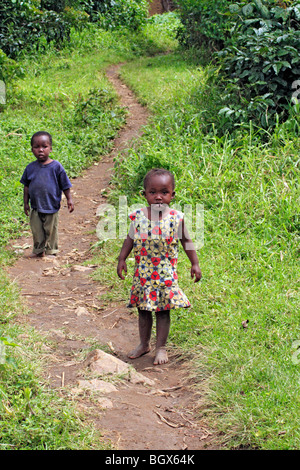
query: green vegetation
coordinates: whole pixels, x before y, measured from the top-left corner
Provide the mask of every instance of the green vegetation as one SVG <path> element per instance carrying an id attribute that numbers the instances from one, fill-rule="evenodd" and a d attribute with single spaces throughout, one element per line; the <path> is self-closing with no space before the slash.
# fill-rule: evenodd
<path id="1" fill-rule="evenodd" d="M 235 11 L 239 17 L 230 44 L 219 53 L 221 60 L 221 67 L 232 80 L 234 84 L 228 100 L 234 103 L 225 112 L 234 115 L 236 121 L 244 122 L 247 118 L 258 123 L 263 129 L 274 128 L 278 119 L 282 121 L 288 119 L 292 101 L 292 88 L 299 77 L 300 67 L 299 49 L 300 39 L 300 4 L 284 8 L 278 6 L 268 7 L 257 1 Z M 236 107 L 238 94 L 242 94 L 242 106 Z M 241 112 L 240 107 L 245 111 Z M 297 119 L 295 115 L 292 119 Z"/>
<path id="2" fill-rule="evenodd" d="M 204 245 L 199 254 L 203 277 L 201 284 L 195 285 L 190 281 L 187 257 L 181 252 L 179 268 L 180 284 L 193 303 L 193 309 L 173 313 L 170 342 L 191 358 L 194 382 L 206 391 L 199 404 L 199 412 L 220 435 L 226 448 L 299 449 L 298 409 L 299 405 L 299 362 L 297 358 L 300 337 L 298 285 L 299 281 L 299 144 L 296 121 L 289 117 L 282 122 L 278 117 L 269 128 L 250 121 L 245 112 L 238 122 L 230 111 L 219 114 L 232 90 L 231 83 L 201 49 L 174 50 L 178 17 L 173 13 L 150 19 L 141 30 L 104 30 L 92 22 L 81 30 L 70 28 L 70 40 L 59 52 L 50 45 L 43 52 L 28 54 L 14 63 L 0 57 L 1 65 L 14 78 L 7 82 L 8 102 L 2 107 L 0 130 L 1 194 L 0 201 L 2 265 L 9 262 L 9 254 L 3 247 L 23 230 L 25 218 L 22 209 L 22 189 L 18 181 L 25 165 L 32 160 L 29 142 L 33 131 L 44 127 L 54 135 L 54 153 L 73 177 L 110 148 L 113 137 L 126 118 L 104 73 L 109 64 L 126 61 L 121 74 L 145 105 L 151 110 L 152 118 L 139 143 L 115 160 L 115 174 L 110 200 L 116 204 L 120 195 L 127 195 L 129 205 L 144 202 L 139 195 L 145 171 L 156 166 L 164 166 L 174 172 L 176 179 L 176 205 L 204 204 Z M 51 392 L 39 377 L 44 348 L 33 332 L 14 324 L 14 316 L 22 312 L 23 307 L 15 286 L 10 284 L 2 271 L 0 286 L 0 394 L 0 444 L 3 449 L 73 449 L 99 448 L 94 439 L 94 431 L 86 427 L 70 404 L 66 405 L 62 398 Z M 117 258 L 122 240 L 116 239 L 94 247 L 95 260 L 103 265 L 95 277 L 110 284 L 109 295 L 119 300 L 127 297 L 131 279 L 130 272 L 124 283 L 117 279 L 116 273 L 104 260 Z M 154 55 L 172 48 L 171 54 Z M 297 117 L 297 105 L 290 110 Z"/>
<path id="3" fill-rule="evenodd" d="M 299 77 L 300 2 L 296 1 L 281 2 L 277 0 L 266 1 L 262 0 L 231 2 L 219 0 L 212 3 L 207 0 L 179 0 L 182 25 L 179 36 L 182 43 L 189 48 L 207 48 L 211 50 L 211 57 L 220 71 L 219 80 L 225 80 L 222 96 L 219 102 L 217 112 L 226 117 L 225 131 L 233 132 L 250 119 L 258 129 L 274 129 L 278 121 L 295 121 L 299 133 L 299 114 L 298 109 L 294 113 L 293 89 Z M 219 133 L 223 131 L 223 126 L 218 124 Z"/>
<path id="4" fill-rule="evenodd" d="M 161 39 L 153 33 L 163 29 L 152 22 L 146 28 L 152 38 L 148 39 L 146 33 L 124 31 L 120 32 L 106 31 L 93 24 L 82 31 L 72 29 L 69 43 L 59 52 L 50 45 L 44 52 L 28 54 L 14 63 L 6 59 L 5 63 L 23 71 L 23 75 L 7 82 L 7 105 L 2 105 L 0 117 L 0 151 L 1 173 L 0 218 L 1 222 L 0 255 L 2 267 L 13 260 L 14 253 L 5 249 L 7 243 L 27 229 L 27 221 L 23 212 L 22 187 L 19 181 L 25 167 L 33 158 L 30 147 L 30 137 L 37 129 L 47 129 L 53 136 L 53 157 L 61 160 L 71 177 L 79 176 L 82 170 L 110 150 L 114 136 L 126 120 L 126 112 L 118 103 L 115 91 L 106 78 L 105 70 L 111 64 L 133 59 L 147 52 L 152 53 L 162 50 L 172 42 L 166 31 L 162 31 Z M 14 324 L 14 317 L 24 312 L 16 285 L 9 283 L 3 268 L 0 277 L 0 441 L 1 449 L 37 450 L 50 449 L 102 449 L 101 436 L 77 412 L 73 404 L 49 389 L 46 382 L 41 377 L 42 359 L 47 360 L 47 352 L 43 351 L 44 339 L 39 339 L 33 330 Z"/>
<path id="5" fill-rule="evenodd" d="M 146 20 L 148 11 L 148 5 L 146 0 L 61 0 L 57 1 L 51 0 L 2 0 L 0 8 L 0 49 L 11 58 L 17 58 L 25 52 L 36 50 L 45 50 L 49 44 L 61 49 L 69 42 L 72 28 L 79 31 L 87 27 L 91 23 L 95 23 L 102 28 L 109 30 L 124 28 L 131 30 L 139 30 Z"/>
<path id="6" fill-rule="evenodd" d="M 201 414 L 209 418 L 223 433 L 225 442 L 230 446 L 269 449 L 296 449 L 299 444 L 299 433 L 296 416 L 299 403 L 299 366 L 292 359 L 294 341 L 300 337 L 298 312 L 299 308 L 298 288 L 299 276 L 298 252 L 299 242 L 299 140 L 283 125 L 278 125 L 265 143 L 250 126 L 236 138 L 203 132 L 202 104 L 209 108 L 205 111 L 212 116 L 218 96 L 217 90 L 207 92 L 211 82 L 210 66 L 200 67 L 198 63 L 177 53 L 164 57 L 156 57 L 129 64 L 122 68 L 122 75 L 153 113 L 153 122 L 148 126 L 139 146 L 126 155 L 126 159 L 118 158 L 115 165 L 115 191 L 111 197 L 115 202 L 120 194 L 128 196 L 128 204 L 144 203 L 139 195 L 144 175 L 149 168 L 160 166 L 168 168 L 176 174 L 177 188 L 176 205 L 204 203 L 205 244 L 199 253 L 204 276 L 200 287 L 194 286 L 189 279 L 188 261 L 182 252 L 180 268 L 180 278 L 186 292 L 193 301 L 193 310 L 174 313 L 171 331 L 172 342 L 193 354 L 195 380 L 204 383 L 207 394 Z M 102 259 L 112 258 L 118 242 L 108 242 Z M 119 298 L 125 298 L 131 282 L 130 275 L 124 286 L 118 281 Z M 113 277 L 101 272 L 98 279 Z"/>
<path id="7" fill-rule="evenodd" d="M 44 57 L 30 58 L 22 64 L 29 71 L 24 78 L 18 81 L 13 90 L 8 89 L 10 105 L 2 116 L 0 133 L 1 137 L 0 159 L 3 166 L 0 204 L 1 210 L 1 246 L 18 232 L 25 220 L 21 210 L 22 204 L 20 197 L 21 186 L 18 180 L 24 166 L 32 160 L 30 145 L 30 138 L 36 129 L 47 129 L 53 135 L 54 147 L 53 156 L 59 158 L 71 177 L 78 175 L 82 169 L 109 148 L 118 128 L 124 123 L 125 112 L 117 105 L 115 93 L 104 77 L 103 67 L 109 63 L 102 54 L 87 53 L 83 58 L 74 53 L 51 57 L 51 53 Z M 87 71 L 83 75 L 82 70 Z"/>
<path id="8" fill-rule="evenodd" d="M 44 338 L 40 337 L 35 330 L 20 324 L 13 324 L 14 315 L 26 314 L 15 285 L 9 282 L 2 272 L 0 279 L 0 303 L 1 309 L 0 324 L 0 442 L 1 450 L 58 450 L 62 449 L 79 450 L 100 449 L 105 447 L 101 444 L 101 435 L 86 422 L 84 417 L 79 414 L 71 401 L 48 387 L 46 382 L 42 378 L 42 366 L 47 360 L 48 348 Z"/>

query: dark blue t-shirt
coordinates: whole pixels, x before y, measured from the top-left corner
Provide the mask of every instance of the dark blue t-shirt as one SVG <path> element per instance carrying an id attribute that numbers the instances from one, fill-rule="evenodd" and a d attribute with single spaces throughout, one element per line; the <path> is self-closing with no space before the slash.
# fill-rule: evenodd
<path id="1" fill-rule="evenodd" d="M 62 192 L 72 187 L 72 185 L 62 165 L 58 161 L 54 160 L 48 164 L 42 164 L 37 161 L 35 161 L 27 165 L 20 181 L 25 186 L 29 186 L 29 196 L 31 208 L 43 213 L 56 213 L 60 208 Z"/>

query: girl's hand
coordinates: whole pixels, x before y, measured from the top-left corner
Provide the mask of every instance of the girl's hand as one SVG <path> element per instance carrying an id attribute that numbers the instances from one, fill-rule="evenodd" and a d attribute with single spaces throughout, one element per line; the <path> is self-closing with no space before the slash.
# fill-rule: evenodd
<path id="1" fill-rule="evenodd" d="M 199 282 L 202 276 L 201 269 L 200 270 L 197 254 L 192 241 L 189 235 L 186 227 L 184 223 L 184 221 L 182 221 L 181 233 L 182 233 L 181 241 L 183 248 L 189 259 L 191 263 L 191 277 L 194 278 L 195 276 L 195 282 Z"/>
<path id="2" fill-rule="evenodd" d="M 133 239 L 128 233 L 127 237 L 124 242 L 118 260 L 117 273 L 120 278 L 124 280 L 125 278 L 122 274 L 124 270 L 125 274 L 127 274 L 127 269 L 126 260 L 133 247 Z"/>
<path id="3" fill-rule="evenodd" d="M 194 278 L 195 276 L 195 281 L 193 282 L 199 282 L 201 280 L 202 274 L 201 270 L 198 264 L 193 264 L 191 268 L 191 277 Z"/>
<path id="4" fill-rule="evenodd" d="M 120 278 L 124 280 L 125 278 L 123 274 L 123 270 L 127 275 L 127 268 L 126 261 L 124 260 L 120 260 L 118 263 L 117 269 L 117 273 Z"/>

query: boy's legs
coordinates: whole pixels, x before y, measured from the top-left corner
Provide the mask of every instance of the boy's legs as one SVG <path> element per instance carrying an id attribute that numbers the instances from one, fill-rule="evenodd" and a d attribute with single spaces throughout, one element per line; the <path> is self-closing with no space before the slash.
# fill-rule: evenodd
<path id="1" fill-rule="evenodd" d="M 30 226 L 32 231 L 33 239 L 33 254 L 37 256 L 43 256 L 44 253 L 49 254 L 54 254 L 58 252 L 58 212 L 53 214 L 46 214 L 40 213 L 35 210 L 31 210 L 30 215 Z"/>
<path id="2" fill-rule="evenodd" d="M 164 311 L 158 312 L 156 314 L 156 353 L 154 361 L 155 365 L 159 364 L 163 364 L 168 362 L 168 357 L 166 349 L 167 338 L 168 338 L 170 327 L 170 313 L 169 309 Z"/>
<path id="3" fill-rule="evenodd" d="M 134 359 L 139 357 L 149 352 L 150 350 L 150 342 L 152 327 L 153 320 L 151 311 L 146 311 L 138 309 L 139 315 L 138 324 L 139 322 L 139 329 L 140 343 L 138 347 L 128 354 L 128 358 Z"/>
<path id="4" fill-rule="evenodd" d="M 30 225 L 32 233 L 33 239 L 33 249 L 32 251 L 33 255 L 39 256 L 43 256 L 44 255 L 45 247 L 45 237 L 42 220 L 39 216 L 39 214 L 37 210 L 31 209 L 30 214 Z"/>
<path id="5" fill-rule="evenodd" d="M 45 235 L 45 252 L 47 255 L 56 254 L 58 251 L 58 212 L 51 214 L 42 214 L 42 218 Z"/>

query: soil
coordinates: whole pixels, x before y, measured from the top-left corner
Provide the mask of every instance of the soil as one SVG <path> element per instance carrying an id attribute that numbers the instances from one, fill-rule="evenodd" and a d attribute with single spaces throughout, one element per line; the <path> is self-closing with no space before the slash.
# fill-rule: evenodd
<path id="1" fill-rule="evenodd" d="M 72 181 L 72 190 L 75 209 L 72 214 L 68 214 L 65 198 L 60 211 L 59 234 L 59 252 L 58 256 L 35 259 L 28 258 L 32 243 L 30 232 L 16 242 L 23 247 L 23 253 L 8 270 L 9 277 L 20 286 L 22 296 L 29 309 L 29 314 L 18 320 L 27 322 L 50 340 L 47 352 L 47 359 L 44 372 L 47 383 L 59 393 L 70 398 L 93 424 L 101 430 L 104 439 L 116 450 L 185 450 L 216 449 L 215 435 L 197 416 L 197 409 L 201 401 L 201 391 L 190 375 L 191 367 L 188 358 L 172 348 L 169 353 L 169 363 L 158 366 L 153 365 L 153 352 L 134 360 L 129 360 L 126 354 L 138 344 L 137 316 L 126 308 L 125 303 L 112 303 L 103 307 L 100 295 L 108 288 L 90 278 L 95 266 L 84 266 L 91 258 L 90 246 L 97 241 L 95 230 L 98 220 L 96 213 L 97 207 L 106 201 L 102 191 L 108 187 L 113 170 L 114 155 L 128 148 L 141 134 L 148 118 L 148 111 L 138 103 L 133 94 L 119 79 L 118 67 L 111 67 L 106 73 L 120 96 L 121 105 L 128 107 L 129 113 L 126 125 L 115 140 L 112 152 Z M 77 381 L 93 377 L 84 357 L 91 351 L 91 340 L 106 346 L 111 355 L 131 364 L 140 374 L 154 382 L 150 385 L 124 380 L 113 381 L 116 389 L 105 394 L 97 393 L 92 400 L 90 393 L 82 389 Z M 117 268 L 112 263 L 112 270 Z"/>
<path id="2" fill-rule="evenodd" d="M 174 1 L 170 0 L 150 0 L 149 11 L 149 16 L 155 15 L 174 10 L 176 8 L 175 3 Z"/>
<path id="3" fill-rule="evenodd" d="M 153 0 L 150 2 L 149 11 L 149 16 L 151 16 L 157 14 L 162 14 L 163 12 L 163 8 L 161 0 Z"/>

